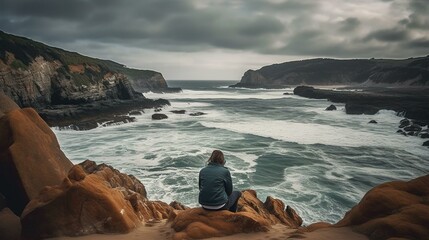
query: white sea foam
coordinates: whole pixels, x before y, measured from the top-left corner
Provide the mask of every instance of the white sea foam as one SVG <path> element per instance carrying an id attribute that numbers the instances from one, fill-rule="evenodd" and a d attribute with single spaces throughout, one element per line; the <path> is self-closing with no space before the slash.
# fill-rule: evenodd
<path id="1" fill-rule="evenodd" d="M 249 134 L 302 144 L 320 144 L 338 146 L 358 147 L 361 146 L 402 146 L 407 145 L 414 148 L 420 141 L 414 138 L 403 138 L 392 134 L 392 139 L 386 139 L 386 135 L 369 132 L 364 129 L 357 130 L 344 127 L 338 127 L 313 123 L 301 123 L 288 121 L 270 120 L 257 120 L 250 122 L 233 122 L 223 123 L 203 121 L 200 123 L 207 127 L 223 129 L 239 133 Z"/>
<path id="2" fill-rule="evenodd" d="M 232 91 L 218 91 L 188 90 L 184 90 L 180 93 L 168 93 L 164 94 L 152 93 L 146 93 L 145 96 L 149 98 L 153 98 L 155 99 L 159 98 L 172 99 L 276 99 L 296 97 L 293 95 L 283 95 L 284 91 L 277 90 L 273 91 L 274 90 L 268 91 L 251 91 L 241 92 L 240 90 Z"/>

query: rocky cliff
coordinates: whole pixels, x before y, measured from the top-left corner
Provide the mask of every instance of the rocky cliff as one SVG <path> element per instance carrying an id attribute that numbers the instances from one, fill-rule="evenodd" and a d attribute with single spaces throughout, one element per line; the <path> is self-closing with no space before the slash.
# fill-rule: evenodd
<path id="1" fill-rule="evenodd" d="M 37 109 L 41 109 L 51 105 L 68 104 L 79 104 L 97 101 L 114 99 L 125 100 L 142 98 L 142 94 L 136 91 L 171 91 L 161 73 L 155 71 L 131 69 L 112 61 L 96 59 L 49 46 L 29 39 L 8 34 L 0 31 L 0 89 L 8 95 L 21 107 L 33 107 Z"/>
<path id="2" fill-rule="evenodd" d="M 298 61 L 294 61 L 265 66 L 258 70 L 249 70 L 245 73 L 240 82 L 230 87 L 267 88 L 280 88 L 295 85 L 359 85 L 369 86 L 378 85 L 422 86 L 429 86 L 429 56 L 401 60 L 379 59 L 356 59 L 348 60 L 326 59 L 314 59 Z"/>

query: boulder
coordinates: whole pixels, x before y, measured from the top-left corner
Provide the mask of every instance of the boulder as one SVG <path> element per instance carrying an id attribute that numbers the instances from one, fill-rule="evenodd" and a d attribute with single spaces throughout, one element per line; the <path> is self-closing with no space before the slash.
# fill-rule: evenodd
<path id="1" fill-rule="evenodd" d="M 336 106 L 332 104 L 325 109 L 326 111 L 330 111 L 337 110 Z"/>
<path id="2" fill-rule="evenodd" d="M 400 129 L 396 131 L 398 132 L 397 133 L 401 134 L 405 136 L 407 136 L 407 133 Z"/>
<path id="3" fill-rule="evenodd" d="M 405 118 L 400 121 L 400 125 L 403 125 L 407 126 L 411 124 L 410 120 L 406 118 Z"/>
<path id="4" fill-rule="evenodd" d="M 426 141 L 421 145 L 424 146 L 428 146 L 429 148 L 429 140 L 427 141 Z"/>
<path id="5" fill-rule="evenodd" d="M 413 120 L 413 124 L 423 127 L 429 124 L 427 124 L 427 123 L 423 121 Z"/>
<path id="6" fill-rule="evenodd" d="M 168 116 L 164 114 L 156 113 L 157 114 L 153 114 L 152 117 L 153 120 L 158 120 L 167 119 L 168 117 Z"/>
<path id="7" fill-rule="evenodd" d="M 429 174 L 407 182 L 401 181 L 388 182 L 380 185 L 370 190 L 357 205 L 350 210 L 334 227 L 352 227 L 355 231 L 365 234 L 371 239 L 429 239 L 429 202 L 426 200 L 429 199 Z"/>
<path id="8" fill-rule="evenodd" d="M 24 208 L 30 200 L 34 199 L 45 186 L 55 185 L 60 184 L 73 164 L 67 158 L 61 150 L 56 137 L 49 127 L 39 116 L 36 111 L 30 108 L 21 109 L 9 99 L 3 96 L 0 99 L 0 112 L 4 113 L 0 120 L 0 193 L 5 197 L 9 207 L 16 215 L 20 216 Z"/>
<path id="9" fill-rule="evenodd" d="M 142 111 L 132 110 L 134 111 L 130 111 L 129 114 L 129 115 L 133 116 L 134 115 L 142 115 Z"/>
<path id="10" fill-rule="evenodd" d="M 251 190 L 242 191 L 242 196 L 239 200 L 238 205 L 238 212 L 234 213 L 226 210 L 218 211 L 210 211 L 199 208 L 188 209 L 180 211 L 176 211 L 169 218 L 172 228 L 176 231 L 174 239 L 198 239 L 214 237 L 218 237 L 241 233 L 268 231 L 271 226 L 277 224 L 283 224 L 287 227 L 292 228 L 296 228 L 302 224 L 302 220 L 293 209 L 288 206 L 285 210 L 285 204 L 280 200 L 268 197 L 264 204 L 257 197 L 255 191 Z"/>
<path id="11" fill-rule="evenodd" d="M 207 114 L 203 112 L 194 112 L 196 113 L 191 113 L 188 115 L 193 116 L 199 116 Z"/>
<path id="12" fill-rule="evenodd" d="M 429 133 L 423 133 L 419 136 L 422 138 L 429 138 Z"/>
<path id="13" fill-rule="evenodd" d="M 371 120 L 367 123 L 372 124 L 376 124 L 379 123 L 375 120 Z"/>
<path id="14" fill-rule="evenodd" d="M 21 217 L 23 237 L 42 238 L 65 236 L 75 236 L 98 233 L 126 233 L 140 225 L 142 221 L 150 221 L 154 219 L 166 219 L 173 209 L 165 203 L 148 201 L 145 195 L 144 186 L 137 180 L 131 176 L 125 175 L 105 164 L 97 165 L 91 161 L 86 161 L 79 165 L 75 165 L 64 180 L 61 185 L 46 187 L 37 198 L 33 199 L 26 207 Z"/>
<path id="15" fill-rule="evenodd" d="M 177 114 L 185 114 L 186 112 L 186 110 L 173 110 L 169 112 L 171 112 Z"/>
<path id="16" fill-rule="evenodd" d="M 408 132 L 411 131 L 415 132 L 416 131 L 418 132 L 422 130 L 422 127 L 417 124 L 411 124 L 413 125 L 404 128 L 404 130 Z"/>

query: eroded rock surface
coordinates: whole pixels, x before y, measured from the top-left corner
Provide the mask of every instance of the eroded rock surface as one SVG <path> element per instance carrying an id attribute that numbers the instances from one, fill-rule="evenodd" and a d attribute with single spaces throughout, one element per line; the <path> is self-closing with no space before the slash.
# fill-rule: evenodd
<path id="1" fill-rule="evenodd" d="M 410 239 L 429 239 L 429 174 L 407 182 L 401 181 L 390 182 L 379 185 L 368 192 L 359 203 L 348 212 L 343 219 L 335 225 L 339 227 L 346 226 L 352 226 L 357 231 L 365 234 L 371 239 L 407 238 Z"/>
<path id="2" fill-rule="evenodd" d="M 8 98 L 4 94 L 0 93 L 0 112 L 3 116 L 0 119 L 0 192 L 6 199 L 8 206 L 13 212 L 19 216 L 28 202 L 38 196 L 39 192 L 46 186 L 60 184 L 73 164 L 68 159 L 61 150 L 56 137 L 49 127 L 32 108 L 21 109 Z"/>
<path id="3" fill-rule="evenodd" d="M 173 239 L 200 239 L 204 238 L 225 236 L 240 233 L 268 231 L 272 225 L 279 224 L 283 224 L 287 227 L 292 228 L 296 228 L 302 224 L 302 220 L 291 207 L 285 208 L 284 203 L 280 200 L 268 197 L 264 204 L 257 198 L 255 190 L 247 190 L 242 192 L 242 196 L 239 200 L 238 207 L 238 212 L 234 213 L 226 210 L 218 211 L 210 211 L 199 208 L 188 209 L 180 211 L 176 211 L 170 216 L 170 220 L 172 227 L 176 232 Z"/>
<path id="4" fill-rule="evenodd" d="M 172 210 L 168 204 L 158 201 L 151 201 L 147 200 L 145 188 L 137 179 L 132 176 L 124 174 L 105 164 L 98 165 L 88 160 L 79 165 L 75 165 L 70 171 L 67 178 L 63 181 L 61 185 L 45 187 L 38 197 L 29 203 L 21 216 L 24 236 L 45 238 L 65 235 L 74 236 L 98 233 L 127 233 L 145 221 L 166 219 Z"/>

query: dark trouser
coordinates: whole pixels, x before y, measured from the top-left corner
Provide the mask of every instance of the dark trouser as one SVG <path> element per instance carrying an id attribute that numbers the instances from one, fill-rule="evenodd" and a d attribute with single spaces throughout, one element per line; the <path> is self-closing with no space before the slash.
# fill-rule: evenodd
<path id="1" fill-rule="evenodd" d="M 225 205 L 225 206 L 218 210 L 228 210 L 232 212 L 237 212 L 237 207 L 238 201 L 241 196 L 241 192 L 239 191 L 233 191 L 229 197 L 228 196 L 228 201 Z"/>

